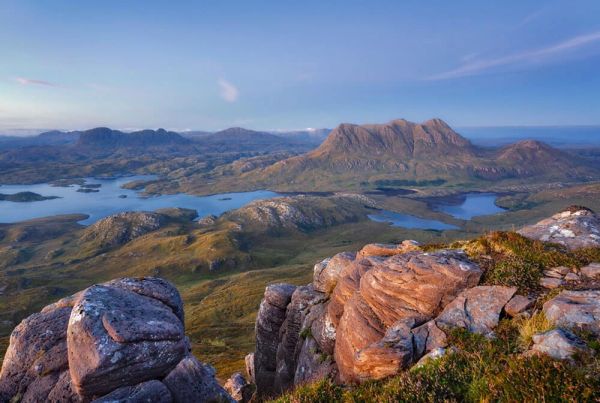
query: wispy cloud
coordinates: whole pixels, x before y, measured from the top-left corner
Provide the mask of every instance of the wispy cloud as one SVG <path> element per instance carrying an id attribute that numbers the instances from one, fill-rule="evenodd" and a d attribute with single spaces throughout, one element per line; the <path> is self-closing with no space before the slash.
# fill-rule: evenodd
<path id="1" fill-rule="evenodd" d="M 239 97 L 239 92 L 238 88 L 227 80 L 221 78 L 217 81 L 220 88 L 220 96 L 226 101 L 232 103 L 236 101 Z"/>
<path id="2" fill-rule="evenodd" d="M 600 31 L 596 31 L 588 34 L 577 36 L 550 46 L 507 55 L 502 57 L 474 60 L 468 61 L 458 68 L 428 77 L 429 80 L 443 80 L 475 75 L 482 74 L 495 68 L 518 65 L 522 65 L 530 63 L 547 61 L 566 52 L 600 41 Z"/>
<path id="3" fill-rule="evenodd" d="M 59 86 L 55 84 L 44 80 L 25 78 L 23 77 L 18 77 L 14 80 L 18 83 L 22 85 L 31 85 L 44 86 L 53 87 L 57 87 Z"/>

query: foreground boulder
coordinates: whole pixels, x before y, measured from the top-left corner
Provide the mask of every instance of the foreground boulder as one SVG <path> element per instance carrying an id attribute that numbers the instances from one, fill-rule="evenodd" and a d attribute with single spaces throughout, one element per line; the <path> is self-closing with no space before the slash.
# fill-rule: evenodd
<path id="1" fill-rule="evenodd" d="M 430 351 L 446 347 L 446 334 L 436 323 L 437 316 L 464 291 L 476 286 L 482 274 L 481 269 L 460 250 L 445 250 L 428 253 L 420 252 L 415 242 L 405 242 L 398 245 L 371 244 L 359 253 L 344 252 L 315 265 L 313 283 L 303 287 L 277 284 L 267 287 L 256 322 L 257 342 L 251 365 L 246 365 L 250 376 L 254 374 L 258 394 L 262 396 L 278 394 L 296 385 L 311 382 L 328 377 L 346 383 L 386 377 L 409 367 Z M 500 312 L 513 295 L 516 289 L 506 287 L 492 288 L 494 293 L 481 292 L 481 300 L 495 308 L 491 316 L 478 315 L 474 324 L 490 331 L 497 323 Z M 479 294 L 468 297 L 474 305 Z M 468 302 L 469 309 L 475 312 L 477 308 Z"/>
<path id="2" fill-rule="evenodd" d="M 527 226 L 518 231 L 522 235 L 530 238 L 548 242 L 558 243 L 572 250 L 587 247 L 596 247 L 600 246 L 600 219 L 592 210 L 579 206 L 572 206 L 556 214 L 533 225 Z"/>
<path id="3" fill-rule="evenodd" d="M 571 332 L 567 330 L 559 329 L 554 329 L 546 332 L 534 335 L 532 339 L 534 344 L 531 349 L 531 353 L 537 353 L 549 355 L 551 357 L 557 359 L 569 359 L 577 353 L 583 352 L 587 349 L 586 345 Z"/>
<path id="4" fill-rule="evenodd" d="M 93 400 L 101 402 L 127 401 L 182 402 L 230 401 L 230 397 L 216 382 L 213 369 L 201 363 L 192 356 L 184 332 L 182 303 L 178 292 L 170 283 L 158 278 L 122 279 L 94 286 L 45 308 L 21 322 L 13 332 L 0 374 L 0 401 L 16 400 L 23 402 L 56 401 L 86 402 Z"/>
<path id="5" fill-rule="evenodd" d="M 469 261 L 465 254 L 459 251 L 442 251 L 431 253 L 414 252 L 396 255 L 388 258 L 370 258 L 372 266 L 361 278 L 358 289 L 345 305 L 337 330 L 334 355 L 340 374 L 340 379 L 345 382 L 359 381 L 391 375 L 406 367 L 415 360 L 412 348 L 411 329 L 433 318 L 463 290 L 478 284 L 482 272 L 478 266 Z M 374 363 L 386 361 L 393 363 L 387 370 L 374 370 Z"/>

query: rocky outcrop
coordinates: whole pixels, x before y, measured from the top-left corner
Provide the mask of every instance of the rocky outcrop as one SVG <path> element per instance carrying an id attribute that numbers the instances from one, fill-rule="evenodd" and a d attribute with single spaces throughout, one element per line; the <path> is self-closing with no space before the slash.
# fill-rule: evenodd
<path id="1" fill-rule="evenodd" d="M 572 329 L 577 329 L 590 332 L 596 336 L 600 336 L 600 290 L 589 290 L 585 291 L 563 291 L 557 296 L 546 302 L 543 306 L 543 311 L 547 319 L 559 326 Z"/>
<path id="2" fill-rule="evenodd" d="M 409 335 L 411 329 L 434 317 L 464 289 L 477 285 L 482 272 L 476 265 L 470 262 L 464 253 L 457 251 L 441 251 L 432 253 L 423 253 L 415 252 L 397 255 L 387 258 L 367 258 L 371 263 L 371 268 L 361 277 L 358 289 L 346 303 L 338 326 L 335 347 L 335 358 L 342 381 L 356 381 L 368 378 L 368 369 L 363 368 L 363 363 L 372 362 L 377 355 L 382 360 L 389 359 L 398 360 L 398 353 L 403 357 L 394 371 L 399 371 L 412 361 L 412 351 L 404 353 L 405 335 Z M 393 346 L 390 340 L 398 340 Z"/>
<path id="3" fill-rule="evenodd" d="M 86 228 L 81 239 L 82 242 L 93 242 L 98 243 L 100 247 L 112 247 L 124 244 L 134 239 L 153 231 L 157 230 L 163 226 L 166 220 L 165 216 L 161 214 L 149 212 L 125 212 L 110 216 L 100 220 Z"/>
<path id="4" fill-rule="evenodd" d="M 241 208 L 225 214 L 226 217 L 244 227 L 250 227 L 264 231 L 275 232 L 294 230 L 302 231 L 321 228 L 343 223 L 357 221 L 366 217 L 367 213 L 365 207 L 375 207 L 375 201 L 363 195 L 341 193 L 326 197 L 302 195 L 255 201 Z"/>
<path id="5" fill-rule="evenodd" d="M 278 365 L 277 360 L 277 352 L 279 344 L 279 334 L 281 327 L 286 319 L 286 311 L 296 287 L 289 284 L 273 284 L 266 288 L 263 299 L 260 305 L 257 317 L 255 330 L 256 336 L 256 351 L 254 355 L 254 377 L 257 388 L 261 393 L 269 395 L 276 391 L 275 385 L 276 373 Z"/>
<path id="6" fill-rule="evenodd" d="M 256 350 L 247 371 L 255 376 L 258 396 L 272 396 L 298 385 L 326 378 L 345 385 L 385 378 L 438 359 L 449 352 L 456 352 L 454 328 L 494 339 L 501 319 L 525 321 L 537 312 L 539 301 L 546 297 L 548 291 L 536 289 L 525 295 L 516 295 L 518 286 L 479 285 L 483 271 L 463 250 L 447 249 L 429 250 L 412 241 L 405 241 L 400 244 L 369 244 L 356 253 L 344 252 L 318 262 L 314 267 L 312 284 L 302 287 L 278 285 L 268 287 L 257 320 L 257 337 Z M 524 354 L 545 354 L 557 359 L 571 359 L 575 353 L 590 350 L 575 335 L 579 329 L 600 336 L 600 290 L 581 288 L 596 288 L 596 266 L 592 264 L 580 269 L 565 266 L 543 267 L 543 279 L 554 280 L 578 290 L 563 291 L 543 305 L 543 313 L 556 328 L 533 336 L 533 347 Z"/>
<path id="7" fill-rule="evenodd" d="M 587 247 L 596 247 L 600 246 L 600 218 L 591 210 L 584 207 L 576 206 L 572 206 L 556 214 L 533 225 L 527 226 L 518 231 L 522 235 L 531 238 L 560 244 L 572 250 Z"/>
<path id="8" fill-rule="evenodd" d="M 399 245 L 370 245 L 359 253 L 342 253 L 316 264 L 312 284 L 304 287 L 281 285 L 268 286 L 257 319 L 257 342 L 252 365 L 247 365 L 249 373 L 254 372 L 259 395 L 273 395 L 296 385 L 329 377 L 342 382 L 358 382 L 386 377 L 409 367 L 425 354 L 447 346 L 446 332 L 438 324 L 438 316 L 449 305 L 463 294 L 464 314 L 469 315 L 473 312 L 475 316 L 468 328 L 482 329 L 482 333 L 491 333 L 504 307 L 516 290 L 508 287 L 476 287 L 483 272 L 460 250 L 448 250 L 426 253 L 419 251 L 415 242 L 405 242 Z M 489 315 L 476 310 L 479 302 L 493 310 Z M 471 293 L 460 294 L 475 287 Z"/>
<path id="9" fill-rule="evenodd" d="M 21 322 L 13 332 L 0 375 L 0 400 L 9 401 L 16 398 L 23 402 L 53 401 L 88 402 L 93 400 L 98 402 L 129 401 L 175 402 L 229 400 L 229 396 L 215 381 L 213 369 L 199 362 L 189 353 L 189 344 L 184 333 L 182 302 L 178 292 L 170 283 L 158 278 L 141 278 L 116 280 L 94 286 L 49 306 Z"/>
<path id="10" fill-rule="evenodd" d="M 321 303 L 324 299 L 324 294 L 314 290 L 313 285 L 309 285 L 296 288 L 287 307 L 285 318 L 279 333 L 279 341 L 276 356 L 277 364 L 277 368 L 274 386 L 276 390 L 285 390 L 293 386 L 295 377 L 298 358 L 301 348 L 300 340 L 302 336 L 301 331 L 304 326 L 307 314 L 313 306 Z"/>

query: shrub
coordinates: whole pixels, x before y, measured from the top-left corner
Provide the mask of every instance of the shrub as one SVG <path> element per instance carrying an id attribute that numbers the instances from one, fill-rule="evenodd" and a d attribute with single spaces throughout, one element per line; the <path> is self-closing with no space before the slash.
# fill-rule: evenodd
<path id="1" fill-rule="evenodd" d="M 518 287 L 520 292 L 525 292 L 539 288 L 539 281 L 542 275 L 543 269 L 538 263 L 519 257 L 512 256 L 493 263 L 486 272 L 484 278 L 484 282 L 488 284 L 510 286 L 514 286 Z"/>
<path id="2" fill-rule="evenodd" d="M 514 320 L 518 327 L 519 334 L 518 341 L 519 347 L 523 350 L 527 350 L 532 343 L 532 337 L 536 334 L 545 332 L 554 328 L 554 326 L 546 317 L 543 312 L 537 312 L 529 318 L 515 318 Z"/>

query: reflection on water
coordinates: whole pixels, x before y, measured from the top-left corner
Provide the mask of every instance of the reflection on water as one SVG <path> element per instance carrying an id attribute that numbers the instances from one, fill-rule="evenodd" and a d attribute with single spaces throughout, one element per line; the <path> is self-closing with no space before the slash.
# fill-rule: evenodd
<path id="1" fill-rule="evenodd" d="M 208 196 L 196 196 L 184 194 L 164 195 L 148 197 L 142 197 L 137 191 L 120 188 L 123 184 L 136 180 L 150 180 L 153 176 L 134 176 L 111 179 L 86 179 L 87 183 L 99 184 L 102 186 L 89 188 L 99 192 L 81 192 L 82 187 L 75 185 L 68 187 L 55 187 L 48 184 L 22 185 L 6 185 L 0 186 L 0 193 L 11 194 L 28 191 L 33 192 L 46 196 L 57 196 L 61 198 L 35 202 L 18 203 L 6 201 L 0 201 L 0 223 L 8 223 L 49 216 L 65 214 L 87 214 L 91 217 L 81 222 L 86 225 L 112 214 L 125 211 L 152 211 L 160 208 L 177 207 L 195 209 L 200 217 L 210 214 L 219 215 L 227 211 L 238 208 L 254 200 L 276 197 L 277 193 L 265 191 L 219 194 Z"/>
<path id="2" fill-rule="evenodd" d="M 457 218 L 465 220 L 469 220 L 475 217 L 479 216 L 496 214 L 505 211 L 505 210 L 497 206 L 495 202 L 497 198 L 497 194 L 485 193 L 470 193 L 464 195 L 464 200 L 458 204 L 454 203 L 441 201 L 433 203 L 433 209 L 437 211 L 443 212 Z"/>
<path id="3" fill-rule="evenodd" d="M 495 214 L 506 211 L 495 204 L 497 198 L 497 194 L 485 193 L 470 193 L 459 196 L 459 198 L 446 198 L 435 200 L 430 202 L 433 210 L 445 213 L 462 220 L 469 220 L 474 217 Z M 385 222 L 398 227 L 422 229 L 439 230 L 459 229 L 459 227 L 436 220 L 426 219 L 404 214 L 384 210 L 380 213 L 368 216 L 372 221 Z"/>

